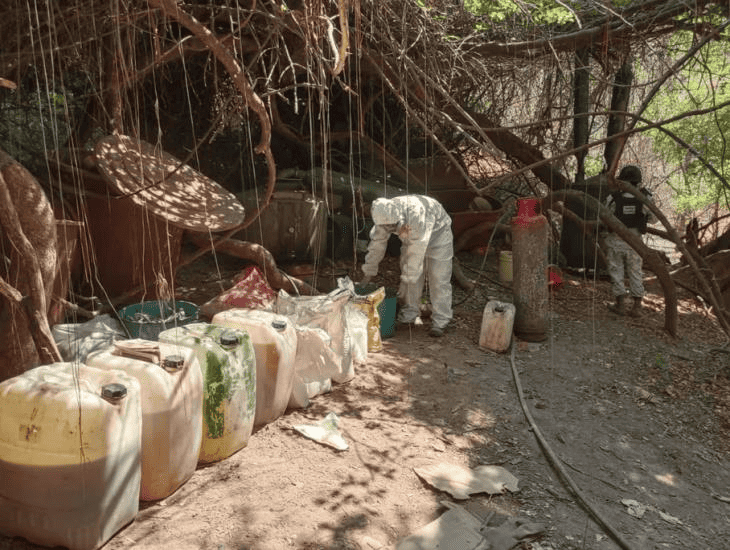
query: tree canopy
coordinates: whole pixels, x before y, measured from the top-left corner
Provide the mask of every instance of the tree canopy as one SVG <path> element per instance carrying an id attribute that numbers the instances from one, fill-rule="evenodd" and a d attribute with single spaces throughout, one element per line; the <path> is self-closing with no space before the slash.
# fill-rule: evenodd
<path id="1" fill-rule="evenodd" d="M 569 157 L 575 51 L 586 51 L 590 81 L 591 136 L 600 139 L 606 124 L 614 75 L 627 60 L 641 62 L 646 81 L 633 83 L 633 101 L 636 106 L 653 81 L 671 66 L 670 56 L 693 41 L 716 32 L 727 12 L 728 2 L 703 3 L 691 8 L 679 1 L 543 1 L 533 2 L 467 0 L 323 1 L 136 1 L 116 4 L 94 0 L 31 3 L 24 0 L 12 0 L 0 27 L 5 40 L 0 55 L 3 78 L 21 85 L 21 90 L 43 96 L 34 102 L 58 108 L 58 100 L 47 99 L 59 91 L 84 101 L 82 110 L 65 109 L 78 146 L 97 134 L 115 130 L 156 138 L 168 112 L 176 107 L 195 114 L 187 124 L 199 148 L 226 130 L 248 129 L 251 150 L 260 137 L 283 140 L 302 148 L 306 162 L 340 164 L 353 151 L 392 172 L 404 172 L 403 159 L 436 151 L 458 161 L 469 152 L 486 150 L 519 168 L 554 158 L 526 173 L 547 186 L 565 186 L 575 173 Z M 209 48 L 215 41 L 242 72 L 236 77 Z M 169 98 L 173 89 L 184 94 L 175 107 Z M 210 35 L 198 34 L 183 19 L 195 22 Z M 253 177 L 255 160 L 242 160 L 251 166 L 247 177 Z M 651 120 L 662 110 L 648 110 Z M 657 96 L 668 105 L 670 96 Z M 714 75 L 723 78 L 719 66 Z"/>

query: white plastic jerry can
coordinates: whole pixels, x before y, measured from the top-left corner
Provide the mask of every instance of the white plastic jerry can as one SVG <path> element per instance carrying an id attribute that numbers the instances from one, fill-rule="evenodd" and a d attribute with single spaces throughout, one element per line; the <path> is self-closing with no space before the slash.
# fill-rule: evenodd
<path id="1" fill-rule="evenodd" d="M 511 342 L 515 315 L 515 308 L 514 304 L 496 301 L 489 301 L 486 305 L 483 313 L 479 341 L 479 346 L 499 353 L 505 352 L 509 347 Z"/>
<path id="2" fill-rule="evenodd" d="M 199 458 L 199 463 L 210 463 L 224 459 L 246 446 L 252 432 L 256 408 L 256 367 L 254 350 L 249 334 L 244 330 L 203 323 L 194 323 L 160 332 L 159 341 L 193 349 L 196 353 L 203 377 L 203 435 Z"/>
<path id="3" fill-rule="evenodd" d="M 297 336 L 294 326 L 286 316 L 267 311 L 241 308 L 234 308 L 217 313 L 212 319 L 211 323 L 225 327 L 245 330 L 250 336 L 256 359 L 256 409 L 254 425 L 258 426 L 272 422 L 285 412 L 291 395 L 294 381 L 294 370 L 297 342 Z"/>
<path id="4" fill-rule="evenodd" d="M 119 341 L 110 348 L 87 356 L 87 364 L 98 368 L 123 370 L 138 379 L 141 389 L 142 427 L 141 478 L 140 499 L 146 501 L 163 499 L 173 493 L 193 475 L 197 465 L 202 436 L 202 377 L 197 358 L 191 349 L 140 339 Z"/>
<path id="5" fill-rule="evenodd" d="M 33 369 L 0 383 L 0 533 L 9 536 L 21 536 L 34 543 L 46 546 L 64 546 L 72 550 L 93 550 L 103 545 L 119 530 L 134 519 L 138 511 L 140 482 L 141 422 L 140 386 L 136 379 L 121 371 L 94 369 L 78 363 L 55 363 Z"/>

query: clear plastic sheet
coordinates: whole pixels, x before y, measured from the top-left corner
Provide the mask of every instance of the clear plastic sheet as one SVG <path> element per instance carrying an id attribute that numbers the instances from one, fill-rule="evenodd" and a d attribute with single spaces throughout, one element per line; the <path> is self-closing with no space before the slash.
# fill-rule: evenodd
<path id="1" fill-rule="evenodd" d="M 52 329 L 52 334 L 63 360 L 70 362 L 83 362 L 90 353 L 110 347 L 114 342 L 128 338 L 121 323 L 109 314 L 102 314 L 89 321 L 83 323 L 57 324 Z"/>

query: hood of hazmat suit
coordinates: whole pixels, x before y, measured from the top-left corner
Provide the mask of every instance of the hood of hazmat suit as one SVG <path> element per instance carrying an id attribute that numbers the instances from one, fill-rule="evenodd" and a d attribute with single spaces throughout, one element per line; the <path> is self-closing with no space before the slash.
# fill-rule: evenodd
<path id="1" fill-rule="evenodd" d="M 375 225 L 389 225 L 396 224 L 401 220 L 398 205 L 392 200 L 383 198 L 379 198 L 374 200 L 371 206 L 371 215 Z"/>

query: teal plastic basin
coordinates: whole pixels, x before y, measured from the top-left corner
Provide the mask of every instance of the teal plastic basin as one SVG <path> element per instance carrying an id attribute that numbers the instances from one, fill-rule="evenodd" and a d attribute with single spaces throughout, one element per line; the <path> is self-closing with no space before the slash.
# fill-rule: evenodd
<path id="1" fill-rule="evenodd" d="M 174 312 L 171 306 L 172 303 L 154 300 L 128 305 L 117 312 L 122 323 L 131 337 L 157 341 L 160 332 L 167 329 L 191 323 L 198 320 L 199 307 L 193 303 L 185 301 L 176 301 Z M 175 312 L 179 312 L 176 316 Z"/>

